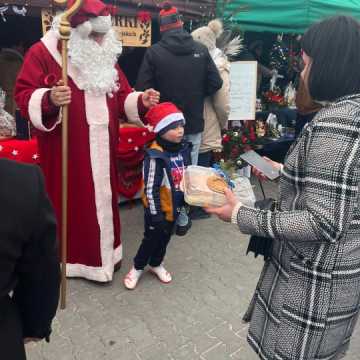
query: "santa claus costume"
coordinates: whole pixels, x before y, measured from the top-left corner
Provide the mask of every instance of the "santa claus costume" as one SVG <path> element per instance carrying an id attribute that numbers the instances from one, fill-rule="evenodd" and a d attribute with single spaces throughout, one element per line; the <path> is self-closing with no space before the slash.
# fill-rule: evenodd
<path id="1" fill-rule="evenodd" d="M 141 93 L 133 93 L 125 76 L 117 65 L 117 59 L 121 52 L 121 45 L 111 27 L 111 18 L 108 7 L 99 0 L 85 0 L 80 11 L 71 19 L 72 31 L 69 43 L 69 59 L 68 70 L 71 93 L 71 102 L 69 106 L 68 227 L 67 277 L 80 277 L 95 281 L 104 282 L 112 280 L 115 265 L 120 263 L 122 256 L 122 247 L 120 237 L 120 222 L 118 209 L 117 180 L 115 161 L 115 151 L 117 146 L 119 119 L 138 120 L 142 105 Z M 16 83 L 15 97 L 24 117 L 28 118 L 37 129 L 41 165 L 46 178 L 47 189 L 56 210 L 59 226 L 61 230 L 61 111 L 51 103 L 50 90 L 61 78 L 61 49 L 57 24 L 36 44 L 28 52 Z M 105 34 L 101 46 L 88 37 L 92 32 Z"/>

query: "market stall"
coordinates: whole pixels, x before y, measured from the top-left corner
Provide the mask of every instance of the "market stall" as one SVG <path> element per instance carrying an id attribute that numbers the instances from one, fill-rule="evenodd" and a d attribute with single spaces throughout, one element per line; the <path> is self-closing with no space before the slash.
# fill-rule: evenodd
<path id="1" fill-rule="evenodd" d="M 252 141 L 246 136 L 241 138 L 241 134 L 246 133 L 246 127 L 238 122 L 231 122 L 233 130 L 229 133 L 224 134 L 226 139 L 233 138 L 234 134 L 240 134 L 239 140 L 242 146 L 255 148 L 260 154 L 268 156 L 277 161 L 282 162 L 287 151 L 304 124 L 311 119 L 320 107 L 312 103 L 307 112 L 298 111 L 295 103 L 296 93 L 300 83 L 300 73 L 302 68 L 301 49 L 301 35 L 310 25 L 327 17 L 340 14 L 350 15 L 360 19 L 360 10 L 355 1 L 332 1 L 316 0 L 312 1 L 292 0 L 286 3 L 279 1 L 266 2 L 257 0 L 239 1 L 221 1 L 217 1 L 217 16 L 222 18 L 227 27 L 237 32 L 241 31 L 244 35 L 244 50 L 236 60 L 243 61 L 258 61 L 256 104 L 252 98 L 251 105 L 254 109 L 254 115 L 247 119 L 252 120 L 256 138 Z M 225 158 L 229 159 L 229 154 L 225 154 Z"/>
<path id="2" fill-rule="evenodd" d="M 5 139 L 0 140 L 0 157 L 30 163 L 40 163 L 35 135 L 29 128 L 29 124 L 21 118 L 12 97 L 14 82 L 23 60 L 24 51 L 39 39 L 50 27 L 54 16 L 65 8 L 52 0 L 10 0 L 0 6 L 0 48 L 7 49 L 12 53 L 16 52 L 18 65 L 10 79 L 4 72 L 0 72 L 0 86 L 8 93 L 7 98 L 12 100 L 12 105 L 6 108 L 16 121 L 16 132 Z M 146 49 L 159 39 L 157 27 L 157 17 L 163 1 L 144 0 L 140 2 L 109 0 L 105 2 L 114 7 L 113 25 L 123 43 L 123 55 L 119 61 L 131 85 L 135 82 L 137 72 Z M 119 140 L 118 157 L 120 182 L 119 187 L 119 194 L 127 198 L 131 198 L 141 189 L 141 167 L 144 154 L 143 146 L 153 138 L 146 129 L 140 128 L 128 127 L 123 124 L 119 128 Z M 172 1 L 178 8 L 187 24 L 204 16 L 213 17 L 215 13 L 215 0 L 186 1 Z M 13 83 L 8 87 L 4 82 Z M 25 31 L 17 31 L 21 28 Z"/>

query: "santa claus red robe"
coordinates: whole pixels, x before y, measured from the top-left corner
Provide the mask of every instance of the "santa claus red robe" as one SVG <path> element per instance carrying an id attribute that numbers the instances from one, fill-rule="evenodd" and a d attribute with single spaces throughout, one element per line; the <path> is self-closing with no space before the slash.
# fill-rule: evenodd
<path id="1" fill-rule="evenodd" d="M 115 152 L 117 147 L 119 119 L 127 117 L 131 120 L 139 120 L 138 107 L 137 108 L 139 93 L 133 93 L 122 71 L 117 67 L 120 83 L 120 90 L 111 97 L 106 95 L 96 96 L 86 91 L 79 90 L 78 77 L 76 69 L 68 64 L 69 83 L 72 93 L 72 100 L 69 106 L 69 158 L 68 181 L 68 234 L 67 277 L 81 277 L 97 281 L 111 281 L 115 265 L 122 260 L 122 247 L 120 239 L 120 224 L 118 208 L 117 183 L 117 172 L 115 166 Z M 56 211 L 61 230 L 61 112 L 50 103 L 50 89 L 61 76 L 61 55 L 58 49 L 58 40 L 52 30 L 28 51 L 16 83 L 15 97 L 24 117 L 28 118 L 38 130 L 38 140 L 41 163 L 46 179 L 47 189 Z"/>

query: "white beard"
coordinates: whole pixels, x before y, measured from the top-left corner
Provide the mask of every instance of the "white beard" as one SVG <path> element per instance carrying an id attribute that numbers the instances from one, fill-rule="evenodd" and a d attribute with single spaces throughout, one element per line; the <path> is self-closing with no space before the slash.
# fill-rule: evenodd
<path id="1" fill-rule="evenodd" d="M 71 35 L 68 45 L 69 61 L 76 69 L 78 73 L 78 85 L 81 90 L 88 91 L 97 96 L 107 94 L 111 95 L 119 90 L 120 86 L 118 82 L 118 73 L 115 67 L 118 58 L 121 54 L 122 50 L 122 44 L 117 38 L 114 30 L 112 29 L 105 35 L 101 44 L 89 38 L 82 38 L 77 29 L 72 29 Z"/>

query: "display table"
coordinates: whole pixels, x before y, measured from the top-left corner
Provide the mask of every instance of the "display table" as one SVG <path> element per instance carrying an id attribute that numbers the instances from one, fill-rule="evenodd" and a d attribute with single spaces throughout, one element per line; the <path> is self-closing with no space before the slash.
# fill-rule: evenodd
<path id="1" fill-rule="evenodd" d="M 38 152 L 37 140 L 34 138 L 30 140 L 7 139 L 5 140 L 0 140 L 0 158 L 4 158 L 24 163 L 35 164 L 40 164 L 40 158 Z"/>
<path id="2" fill-rule="evenodd" d="M 145 153 L 144 150 L 145 145 L 154 139 L 155 135 L 146 128 L 142 128 L 131 126 L 122 126 L 119 130 L 119 145 L 117 153 L 118 166 L 119 170 L 119 183 L 118 192 L 123 198 L 130 199 L 139 197 L 139 192 L 142 187 L 142 165 Z"/>
<path id="3" fill-rule="evenodd" d="M 256 113 L 256 119 L 266 121 L 266 120 L 271 112 L 276 115 L 278 122 L 283 128 L 288 129 L 293 129 L 293 132 L 291 134 L 287 134 L 287 130 L 281 138 L 275 139 L 270 140 L 265 144 L 261 146 L 261 148 L 256 150 L 259 155 L 268 157 L 273 160 L 278 162 L 283 163 L 285 157 L 289 149 L 295 138 L 295 129 L 297 117 L 297 113 L 296 109 L 285 108 L 281 108 L 272 110 L 259 112 Z"/>
<path id="4" fill-rule="evenodd" d="M 142 185 L 142 164 L 144 156 L 144 145 L 154 139 L 154 134 L 149 132 L 146 128 L 130 127 L 121 127 L 119 130 L 119 145 L 117 151 L 117 157 L 119 172 L 118 192 L 122 199 L 131 199 L 139 195 Z M 38 152 L 37 140 L 34 138 L 30 140 L 22 140 L 14 139 L 0 140 L 0 158 L 4 158 L 30 164 L 40 164 L 40 158 Z"/>

